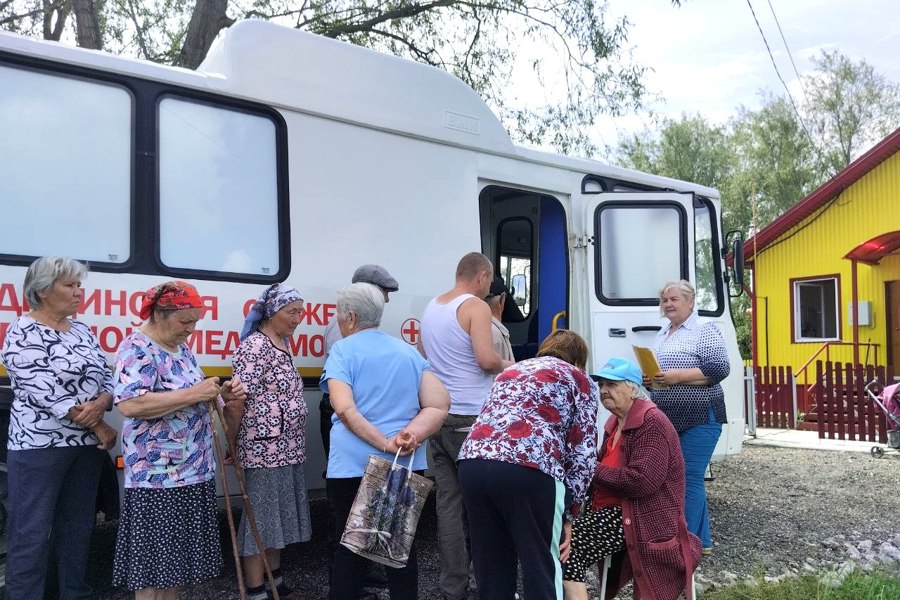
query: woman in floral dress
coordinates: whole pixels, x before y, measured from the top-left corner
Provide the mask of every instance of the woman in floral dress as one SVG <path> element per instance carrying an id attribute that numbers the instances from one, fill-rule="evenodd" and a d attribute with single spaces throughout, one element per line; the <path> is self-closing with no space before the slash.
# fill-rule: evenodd
<path id="1" fill-rule="evenodd" d="M 303 384 L 294 366 L 288 340 L 303 318 L 303 299 L 295 288 L 280 283 L 268 287 L 251 307 L 241 334 L 241 343 L 233 358 L 234 373 L 247 389 L 247 401 L 230 403 L 226 408 L 229 435 L 237 438 L 237 460 L 244 471 L 248 492 L 264 547 L 258 549 L 245 509 L 238 532 L 239 553 L 243 557 L 248 600 L 264 600 L 272 595 L 265 577 L 262 555 L 264 551 L 281 600 L 297 599 L 303 597 L 286 586 L 280 571 L 280 550 L 290 544 L 308 541 L 312 535 L 304 470 L 306 444 L 304 431 L 308 408 L 303 396 Z"/>
<path id="2" fill-rule="evenodd" d="M 122 434 L 122 448 L 125 465 L 125 489 L 114 564 L 114 584 L 134 591 L 136 599 L 176 600 L 180 588 L 217 576 L 223 564 L 216 511 L 215 466 L 210 413 L 206 402 L 241 400 L 245 396 L 242 385 L 235 378 L 221 385 L 217 377 L 205 378 L 186 342 L 202 315 L 202 300 L 194 286 L 182 281 L 170 281 L 146 291 L 139 314 L 145 325 L 124 339 L 115 360 L 114 401 L 125 418 Z"/>

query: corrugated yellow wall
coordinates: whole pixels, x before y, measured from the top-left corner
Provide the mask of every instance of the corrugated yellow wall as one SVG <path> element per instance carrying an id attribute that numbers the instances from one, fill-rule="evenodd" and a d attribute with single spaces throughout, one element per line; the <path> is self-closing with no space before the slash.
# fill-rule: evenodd
<path id="1" fill-rule="evenodd" d="M 789 365 L 798 370 L 823 343 L 792 343 L 791 279 L 812 278 L 837 274 L 839 278 L 840 324 L 839 336 L 849 343 L 853 338 L 849 309 L 852 298 L 851 262 L 843 257 L 854 247 L 881 234 L 900 229 L 900 153 L 897 153 L 867 174 L 820 210 L 760 252 L 755 262 L 756 273 L 758 354 L 755 361 L 761 365 Z M 877 343 L 879 363 L 886 364 L 886 331 L 885 282 L 900 279 L 900 256 L 893 255 L 884 259 L 876 266 L 858 264 L 858 292 L 860 301 L 872 301 L 872 326 L 859 328 L 859 341 Z M 852 361 L 852 347 L 844 346 L 830 348 L 831 360 Z M 865 349 L 861 349 L 860 359 L 865 360 Z M 873 349 L 869 361 L 875 360 Z"/>

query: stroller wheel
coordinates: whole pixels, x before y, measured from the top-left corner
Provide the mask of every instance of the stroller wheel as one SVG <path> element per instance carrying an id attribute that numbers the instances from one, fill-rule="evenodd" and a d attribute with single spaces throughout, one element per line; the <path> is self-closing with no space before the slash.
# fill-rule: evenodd
<path id="1" fill-rule="evenodd" d="M 872 457 L 881 459 L 884 456 L 885 452 L 883 448 L 879 446 L 873 446 L 870 451 Z"/>

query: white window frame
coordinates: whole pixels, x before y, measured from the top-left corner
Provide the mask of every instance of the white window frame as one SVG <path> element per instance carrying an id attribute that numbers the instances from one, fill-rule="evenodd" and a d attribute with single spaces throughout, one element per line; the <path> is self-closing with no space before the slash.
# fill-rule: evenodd
<path id="1" fill-rule="evenodd" d="M 793 316 L 793 337 L 795 343 L 841 341 L 841 316 L 840 293 L 840 281 L 838 276 L 829 276 L 796 280 L 792 281 L 792 292 L 791 297 Z M 824 288 L 821 284 L 832 281 L 834 288 L 834 310 L 835 336 L 811 337 L 802 335 L 802 320 L 801 287 L 818 285 L 820 289 L 820 303 L 823 322 L 820 324 L 824 333 L 826 328 L 825 317 L 825 305 Z"/>

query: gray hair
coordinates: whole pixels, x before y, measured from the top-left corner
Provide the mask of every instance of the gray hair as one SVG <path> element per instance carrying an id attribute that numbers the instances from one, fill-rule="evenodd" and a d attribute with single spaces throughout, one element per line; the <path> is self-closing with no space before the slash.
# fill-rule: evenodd
<path id="1" fill-rule="evenodd" d="M 623 382 L 626 386 L 630 388 L 633 393 L 633 397 L 636 399 L 650 400 L 650 397 L 644 387 L 631 381 L 625 380 Z"/>
<path id="2" fill-rule="evenodd" d="M 40 295 L 48 292 L 56 281 L 60 279 L 75 278 L 81 281 L 87 276 L 88 270 L 86 265 L 76 260 L 66 257 L 48 256 L 36 259 L 29 267 L 24 280 L 23 293 L 29 305 L 33 308 L 40 308 L 42 304 Z"/>
<path id="3" fill-rule="evenodd" d="M 696 293 L 693 285 L 686 280 L 679 280 L 665 283 L 659 291 L 659 297 L 661 301 L 666 291 L 672 289 L 676 289 L 682 296 L 686 300 L 694 307 Z M 660 301 L 660 312 L 662 314 L 662 307 Z"/>
<path id="4" fill-rule="evenodd" d="M 384 306 L 384 297 L 380 288 L 368 283 L 358 282 L 348 286 L 337 292 L 337 308 L 338 314 L 345 317 L 352 313 L 356 315 L 358 323 L 362 328 L 379 326 L 382 317 Z"/>

